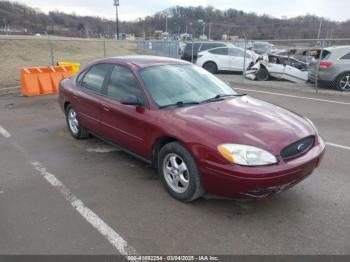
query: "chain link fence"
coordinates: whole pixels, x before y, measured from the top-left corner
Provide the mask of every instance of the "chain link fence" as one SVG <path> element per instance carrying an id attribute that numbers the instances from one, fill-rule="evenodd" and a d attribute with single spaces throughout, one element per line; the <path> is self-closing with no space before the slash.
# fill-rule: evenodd
<path id="1" fill-rule="evenodd" d="M 24 67 L 49 66 L 54 65 L 59 61 L 68 61 L 80 63 L 82 67 L 94 60 L 106 57 L 133 55 L 149 55 L 164 56 L 174 58 L 179 58 L 179 41 L 120 41 L 105 39 L 91 39 L 69 38 L 45 36 L 36 37 L 0 36 L 0 77 L 1 83 L 0 88 L 15 87 L 19 85 L 19 68 Z"/>
<path id="2" fill-rule="evenodd" d="M 106 57 L 129 55 L 149 55 L 164 56 L 179 59 L 184 55 L 185 47 L 185 43 L 177 41 L 144 40 L 128 41 L 120 41 L 105 39 L 89 39 L 54 37 L 49 36 L 31 37 L 0 36 L 0 77 L 1 83 L 0 88 L 14 87 L 19 85 L 19 69 L 23 67 L 46 66 L 54 65 L 59 61 L 69 61 L 79 63 L 83 66 L 94 60 Z M 307 74 L 310 64 L 316 64 L 316 71 L 313 86 L 317 91 L 320 86 L 318 77 L 320 61 L 324 55 L 326 49 L 330 46 L 350 45 L 350 39 L 289 39 L 257 40 L 244 40 L 240 39 L 230 43 L 240 48 L 246 54 L 251 50 L 261 53 L 266 52 L 259 50 L 259 43 L 269 43 L 270 49 L 265 51 L 271 53 L 275 52 L 278 55 L 286 57 L 281 65 L 286 70 L 287 66 L 293 66 L 294 60 L 302 61 L 307 67 L 302 69 Z M 205 43 L 210 45 L 214 41 L 191 41 L 192 48 L 190 49 L 189 60 L 195 63 L 199 45 Z M 251 60 L 247 60 L 247 55 L 242 56 L 243 61 L 241 66 L 242 82 L 252 80 L 246 80 L 247 69 L 251 67 Z M 283 70 L 279 77 L 275 77 L 275 80 L 285 79 L 286 71 Z M 310 51 L 319 51 L 318 55 L 310 55 Z"/>

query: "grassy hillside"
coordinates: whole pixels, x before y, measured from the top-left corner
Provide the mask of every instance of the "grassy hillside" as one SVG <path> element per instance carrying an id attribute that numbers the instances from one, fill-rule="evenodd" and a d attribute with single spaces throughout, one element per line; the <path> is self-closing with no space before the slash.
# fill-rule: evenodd
<path id="1" fill-rule="evenodd" d="M 170 33 L 184 33 L 186 29 L 196 37 L 202 34 L 203 24 L 199 20 L 205 21 L 206 34 L 209 30 L 209 22 L 211 25 L 212 39 L 221 39 L 223 34 L 227 34 L 241 36 L 245 36 L 251 39 L 300 38 L 317 38 L 318 31 L 321 18 L 311 15 L 283 20 L 265 15 L 259 16 L 253 13 L 247 13 L 234 9 L 234 3 L 231 8 L 223 11 L 210 7 L 185 7 L 177 6 L 164 10 L 153 15 L 141 18 L 134 22 L 120 22 L 120 32 L 131 33 L 141 37 L 145 34 L 148 37 L 153 36 L 156 30 L 161 30 L 165 31 L 165 17 L 168 16 L 168 29 Z M 12 2 L 0 0 L 0 28 L 6 24 L 11 28 L 31 34 L 47 32 L 52 35 L 56 35 L 80 37 L 112 37 L 115 30 L 115 22 L 97 17 L 78 16 L 73 14 L 67 14 L 59 12 L 52 12 L 45 14 L 39 10 L 28 7 L 24 5 Z M 350 37 L 350 21 L 342 23 L 326 20 L 324 20 L 321 33 L 321 37 Z"/>
<path id="2" fill-rule="evenodd" d="M 34 37 L 28 38 L 24 40 L 8 39 L 0 36 L 0 53 L 1 57 L 0 62 L 0 88 L 18 86 L 19 84 L 19 69 L 22 67 L 43 66 L 47 66 L 51 65 L 51 60 L 49 44 L 45 39 L 38 39 Z M 96 59 L 103 58 L 104 54 L 103 42 L 98 40 L 68 40 L 60 37 L 60 40 L 53 41 L 54 61 L 65 60 L 79 62 L 83 66 Z M 128 55 L 136 53 L 136 46 L 129 43 L 110 41 L 106 43 L 106 56 Z"/>

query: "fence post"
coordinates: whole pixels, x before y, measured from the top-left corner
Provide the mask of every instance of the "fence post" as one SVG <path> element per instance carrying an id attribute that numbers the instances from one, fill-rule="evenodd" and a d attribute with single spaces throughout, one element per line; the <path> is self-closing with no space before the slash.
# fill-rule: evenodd
<path id="1" fill-rule="evenodd" d="M 325 39 L 323 39 L 322 42 L 321 46 L 321 50 L 317 64 L 316 75 L 315 84 L 316 94 L 318 94 L 318 90 L 319 84 L 318 82 L 319 78 L 320 65 L 323 55 L 323 53 L 325 45 Z"/>
<path id="2" fill-rule="evenodd" d="M 247 46 L 247 42 L 245 37 L 244 39 L 244 55 L 243 70 L 242 78 L 242 82 L 243 84 L 245 80 L 246 68 L 246 62 Z"/>
<path id="3" fill-rule="evenodd" d="M 194 45 L 193 36 L 192 38 L 192 49 L 191 62 L 194 63 Z"/>
<path id="4" fill-rule="evenodd" d="M 106 42 L 104 37 L 103 40 L 103 57 L 106 58 Z"/>
<path id="5" fill-rule="evenodd" d="M 177 57 L 176 55 L 177 59 L 180 59 L 180 51 L 181 53 L 180 46 L 180 42 L 178 39 L 176 43 Z"/>
<path id="6" fill-rule="evenodd" d="M 47 34 L 48 38 L 49 49 L 51 62 L 51 66 L 54 66 L 55 64 L 54 59 L 54 55 L 53 44 L 51 38 L 49 34 Z"/>

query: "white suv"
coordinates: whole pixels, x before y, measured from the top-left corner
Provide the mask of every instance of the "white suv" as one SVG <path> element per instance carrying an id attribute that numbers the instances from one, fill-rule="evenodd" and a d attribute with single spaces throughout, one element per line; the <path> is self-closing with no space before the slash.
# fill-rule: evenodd
<path id="1" fill-rule="evenodd" d="M 236 47 L 220 47 L 201 52 L 198 54 L 198 58 L 196 64 L 204 68 L 213 74 L 219 71 L 230 71 L 243 72 L 244 70 L 243 68 L 245 63 L 246 70 L 251 63 L 251 62 L 255 62 L 258 57 L 259 56 L 250 50 L 246 50 L 246 58 L 244 63 L 244 49 Z"/>

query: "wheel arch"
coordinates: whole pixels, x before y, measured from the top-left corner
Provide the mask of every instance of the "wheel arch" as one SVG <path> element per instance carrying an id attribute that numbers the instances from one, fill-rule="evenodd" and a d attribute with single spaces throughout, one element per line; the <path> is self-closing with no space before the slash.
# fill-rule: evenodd
<path id="1" fill-rule="evenodd" d="M 161 148 L 168 144 L 173 142 L 177 142 L 181 144 L 184 147 L 192 154 L 191 150 L 187 147 L 185 143 L 179 139 L 173 136 L 167 135 L 166 136 L 158 137 L 153 144 L 152 151 L 151 166 L 155 168 L 157 168 L 158 159 L 158 155 Z"/>
<path id="2" fill-rule="evenodd" d="M 157 138 L 153 144 L 152 150 L 152 154 L 151 163 L 152 167 L 157 168 L 157 162 L 159 152 L 162 147 L 170 143 L 179 141 L 178 139 L 172 136 L 163 136 L 158 138 Z"/>
<path id="3" fill-rule="evenodd" d="M 206 64 L 211 63 L 215 64 L 218 70 L 218 64 L 213 60 L 209 60 L 205 62 L 204 62 L 202 67 L 204 67 Z"/>
<path id="4" fill-rule="evenodd" d="M 71 103 L 69 101 L 65 101 L 64 104 L 63 109 L 64 107 L 64 112 L 66 112 L 67 108 Z"/>
<path id="5" fill-rule="evenodd" d="M 338 81 L 341 76 L 345 74 L 350 74 L 350 70 L 345 70 L 347 71 L 344 71 L 340 73 L 335 77 L 335 81 Z"/>

